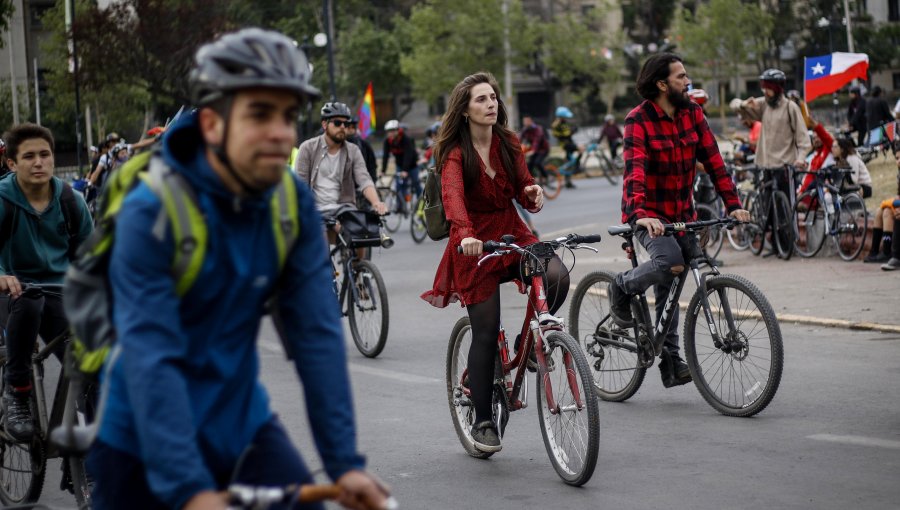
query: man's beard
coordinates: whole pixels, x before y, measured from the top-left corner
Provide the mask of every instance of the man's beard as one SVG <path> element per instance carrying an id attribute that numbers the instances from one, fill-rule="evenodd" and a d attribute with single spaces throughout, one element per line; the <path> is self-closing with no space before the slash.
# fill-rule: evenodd
<path id="1" fill-rule="evenodd" d="M 691 101 L 690 97 L 687 95 L 686 91 L 676 92 L 674 88 L 670 87 L 667 93 L 667 98 L 670 103 L 677 109 L 686 109 L 690 107 Z"/>
<path id="2" fill-rule="evenodd" d="M 328 133 L 329 139 L 330 137 L 332 141 L 336 143 L 341 143 L 345 141 L 346 139 L 346 133 L 339 131 L 332 133 Z"/>
<path id="3" fill-rule="evenodd" d="M 781 94 L 776 94 L 770 97 L 767 94 L 766 99 L 767 104 L 771 107 L 777 107 L 781 98 Z"/>

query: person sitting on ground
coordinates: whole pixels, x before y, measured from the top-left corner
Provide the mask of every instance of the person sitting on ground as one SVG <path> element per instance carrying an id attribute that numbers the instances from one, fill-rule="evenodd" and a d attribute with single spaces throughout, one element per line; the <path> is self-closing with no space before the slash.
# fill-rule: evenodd
<path id="1" fill-rule="evenodd" d="M 860 186 L 860 194 L 864 199 L 872 196 L 872 179 L 868 170 L 865 164 L 856 152 L 856 147 L 851 138 L 842 136 L 836 139 L 832 146 L 832 152 L 835 157 L 837 166 L 844 168 L 850 168 L 853 172 L 849 175 L 850 179 L 850 183 Z"/>
<path id="2" fill-rule="evenodd" d="M 900 143 L 895 143 L 892 147 L 898 170 L 897 194 L 890 198 L 883 200 L 874 216 L 871 247 L 870 253 L 864 259 L 864 263 L 881 263 L 888 262 L 893 251 L 895 223 L 894 219 L 900 209 Z M 900 244 L 900 237 L 895 241 Z"/>

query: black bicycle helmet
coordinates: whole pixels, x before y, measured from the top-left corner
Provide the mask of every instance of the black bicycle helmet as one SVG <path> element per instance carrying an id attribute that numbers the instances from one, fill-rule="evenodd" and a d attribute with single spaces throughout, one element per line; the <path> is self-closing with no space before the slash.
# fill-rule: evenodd
<path id="1" fill-rule="evenodd" d="M 346 104 L 339 102 L 326 102 L 321 109 L 321 119 L 326 120 L 335 117 L 345 117 L 352 120 L 353 115 L 349 108 Z"/>
<path id="2" fill-rule="evenodd" d="M 776 69 L 767 69 L 759 76 L 759 80 L 762 81 L 774 82 L 783 86 L 786 81 L 786 77 L 785 73 L 780 70 Z"/>
<path id="3" fill-rule="evenodd" d="M 224 36 L 201 47 L 195 55 L 195 64 L 188 78 L 194 106 L 204 106 L 240 89 L 259 87 L 283 89 L 294 93 L 302 98 L 318 97 L 321 93 L 310 84 L 311 72 L 305 55 L 295 42 L 281 33 L 255 28 L 247 28 Z"/>

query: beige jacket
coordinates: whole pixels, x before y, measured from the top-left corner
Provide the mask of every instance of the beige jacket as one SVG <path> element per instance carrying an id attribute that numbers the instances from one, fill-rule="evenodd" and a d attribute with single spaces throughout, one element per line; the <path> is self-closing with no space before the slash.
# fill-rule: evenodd
<path id="1" fill-rule="evenodd" d="M 803 161 L 811 150 L 812 146 L 800 108 L 794 103 L 786 98 L 782 98 L 777 107 L 772 107 L 766 103 L 765 97 L 747 99 L 741 103 L 741 111 L 751 119 L 761 121 L 762 125 L 760 138 L 757 145 L 755 162 L 758 167 L 776 167 L 786 164 L 792 164 L 797 161 Z"/>
<path id="2" fill-rule="evenodd" d="M 374 185 L 365 165 L 364 159 L 358 146 L 352 143 L 345 142 L 340 150 L 339 161 L 339 166 L 343 169 L 339 203 L 344 204 L 356 204 L 356 191 L 362 192 L 366 188 Z M 313 190 L 317 178 L 320 165 L 327 152 L 327 145 L 324 134 L 308 140 L 301 144 L 294 165 L 294 170 L 300 178 L 304 182 Z"/>

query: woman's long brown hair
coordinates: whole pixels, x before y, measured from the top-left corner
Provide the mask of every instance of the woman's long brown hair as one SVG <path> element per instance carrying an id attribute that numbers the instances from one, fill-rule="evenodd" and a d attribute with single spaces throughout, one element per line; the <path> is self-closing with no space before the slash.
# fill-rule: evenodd
<path id="1" fill-rule="evenodd" d="M 478 155 L 474 147 L 468 125 L 463 118 L 471 98 L 471 90 L 475 85 L 486 83 L 490 85 L 496 95 L 498 103 L 497 121 L 492 128 L 493 133 L 499 135 L 501 160 L 508 179 L 518 193 L 519 186 L 515 166 L 517 151 L 521 150 L 515 133 L 509 129 L 507 112 L 500 93 L 498 84 L 492 73 L 480 72 L 468 76 L 456 85 L 450 95 L 448 108 L 442 119 L 440 128 L 436 137 L 434 155 L 439 172 L 453 148 L 459 146 L 462 154 L 462 165 L 465 188 L 470 189 L 478 180 L 481 169 Z"/>

